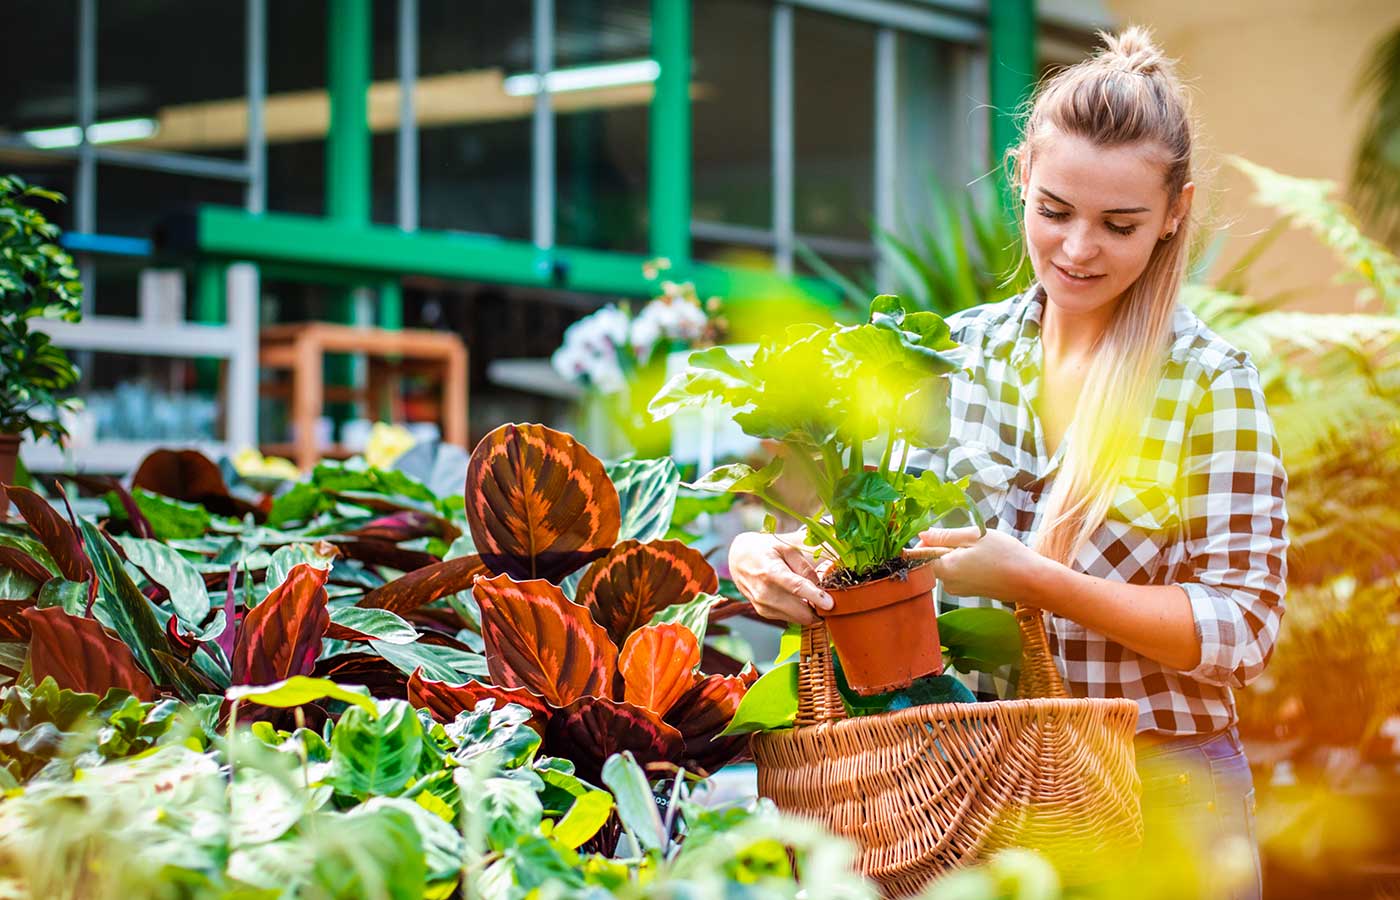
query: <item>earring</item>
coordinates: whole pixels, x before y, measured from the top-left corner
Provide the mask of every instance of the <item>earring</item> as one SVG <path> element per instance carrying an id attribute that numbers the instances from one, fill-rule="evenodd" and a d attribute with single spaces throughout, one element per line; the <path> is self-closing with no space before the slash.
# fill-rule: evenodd
<path id="1" fill-rule="evenodd" d="M 1167 233 L 1161 237 L 1160 241 L 1169 241 L 1173 238 L 1175 234 L 1175 230 L 1174 230 Z"/>

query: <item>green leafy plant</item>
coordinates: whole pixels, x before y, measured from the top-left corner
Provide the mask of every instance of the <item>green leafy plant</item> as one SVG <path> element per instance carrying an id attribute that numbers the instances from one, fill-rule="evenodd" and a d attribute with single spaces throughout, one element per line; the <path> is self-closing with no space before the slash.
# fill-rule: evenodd
<path id="1" fill-rule="evenodd" d="M 745 464 L 725 465 L 701 477 L 692 487 L 719 493 L 750 493 L 805 525 L 807 543 L 837 565 L 831 577 L 853 583 L 900 566 L 902 550 L 923 530 L 955 508 L 973 509 L 960 485 L 945 483 L 929 470 L 915 476 L 905 471 L 910 447 L 940 447 L 948 437 L 947 374 L 957 368 L 948 327 L 939 315 L 925 311 L 907 312 L 900 297 L 880 295 L 871 302 L 869 323 L 849 326 L 793 325 L 781 337 L 765 339 L 751 361 L 734 359 L 721 347 L 694 355 L 687 370 L 671 379 L 649 406 L 658 419 L 717 398 L 739 410 L 735 420 L 749 435 L 779 441 L 787 452 L 758 471 Z M 789 459 L 818 498 L 820 508 L 810 511 L 792 508 L 773 487 Z"/>
<path id="2" fill-rule="evenodd" d="M 0 433 L 60 437 L 67 433 L 55 417 L 59 410 L 78 408 L 78 400 L 63 393 L 77 381 L 78 373 L 66 356 L 43 332 L 30 329 L 30 321 L 38 317 L 75 321 L 80 317 L 82 286 L 72 259 L 57 243 L 60 230 L 30 203 L 36 199 L 62 202 L 61 195 L 30 185 L 14 176 L 0 176 L 0 376 Z"/>

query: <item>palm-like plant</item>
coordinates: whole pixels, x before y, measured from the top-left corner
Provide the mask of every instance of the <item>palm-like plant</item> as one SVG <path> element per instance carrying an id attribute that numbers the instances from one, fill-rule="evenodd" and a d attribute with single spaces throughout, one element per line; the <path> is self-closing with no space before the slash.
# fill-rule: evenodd
<path id="1" fill-rule="evenodd" d="M 1370 102 L 1367 120 L 1353 160 L 1351 176 L 1351 194 L 1360 212 L 1375 225 L 1382 237 L 1392 244 L 1400 239 L 1400 26 L 1385 36 L 1375 47 L 1363 68 L 1357 87 L 1357 96 Z"/>

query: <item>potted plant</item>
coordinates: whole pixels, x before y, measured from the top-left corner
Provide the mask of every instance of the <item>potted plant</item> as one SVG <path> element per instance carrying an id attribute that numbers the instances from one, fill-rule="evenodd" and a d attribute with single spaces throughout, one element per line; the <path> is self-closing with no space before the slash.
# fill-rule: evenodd
<path id="1" fill-rule="evenodd" d="M 947 374 L 959 367 L 949 352 L 956 347 L 942 318 L 928 311 L 906 312 L 900 297 L 882 294 L 872 301 L 868 323 L 846 326 L 792 325 L 780 337 L 765 339 L 751 360 L 736 359 L 719 346 L 692 356 L 688 368 L 670 381 L 654 398 L 649 408 L 657 419 L 715 398 L 739 410 L 735 419 L 748 435 L 779 442 L 786 452 L 759 470 L 743 464 L 720 466 L 692 485 L 709 491 L 750 493 L 804 525 L 806 542 L 824 569 L 823 585 L 836 601 L 825 617 L 850 686 L 864 695 L 906 687 L 919 677 L 942 672 L 931 567 L 904 559 L 903 550 L 919 533 L 957 507 L 974 511 L 960 484 L 945 483 L 930 471 L 910 475 L 905 467 L 910 447 L 939 447 L 948 439 Z M 787 459 L 819 501 L 816 510 L 793 509 L 772 489 Z M 776 532 L 776 519 L 769 515 L 766 527 Z M 892 652 L 892 637 L 897 635 L 900 652 Z"/>
<path id="2" fill-rule="evenodd" d="M 81 281 L 72 259 L 57 243 L 59 229 L 30 204 L 37 198 L 61 203 L 63 196 L 25 183 L 17 177 L 0 176 L 0 519 L 4 518 L 9 504 L 3 487 L 14 480 L 21 435 L 27 432 L 36 437 L 62 438 L 67 432 L 55 418 L 58 410 L 77 408 L 79 400 L 59 396 L 76 382 L 78 373 L 61 349 L 53 345 L 46 334 L 29 329 L 30 318 L 55 318 L 75 322 L 80 316 Z"/>

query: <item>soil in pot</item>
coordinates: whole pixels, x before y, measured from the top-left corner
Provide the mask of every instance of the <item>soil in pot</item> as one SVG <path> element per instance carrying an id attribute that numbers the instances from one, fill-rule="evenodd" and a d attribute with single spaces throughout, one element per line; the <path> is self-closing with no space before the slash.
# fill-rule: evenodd
<path id="1" fill-rule="evenodd" d="M 932 594 L 936 579 L 930 564 L 908 567 L 903 560 L 895 560 L 892 573 L 853 585 L 843 585 L 838 575 L 823 585 L 834 599 L 833 609 L 822 614 L 839 656 L 848 682 L 853 691 L 866 695 L 907 688 L 919 677 L 941 674 L 943 665 L 935 605 Z"/>

